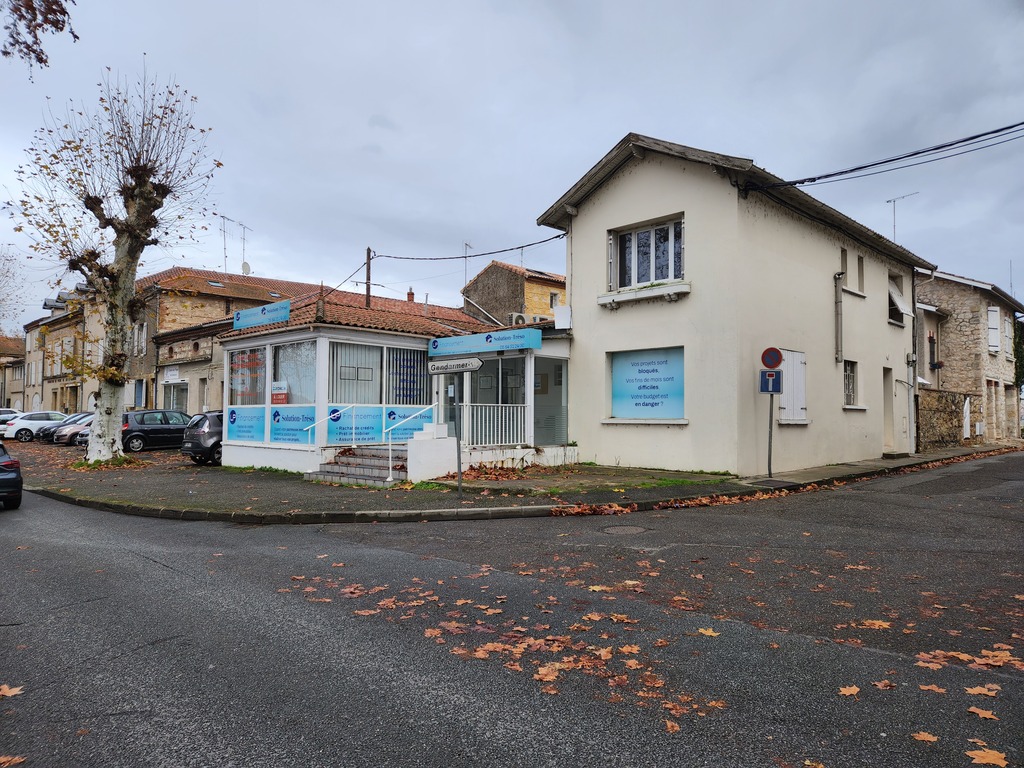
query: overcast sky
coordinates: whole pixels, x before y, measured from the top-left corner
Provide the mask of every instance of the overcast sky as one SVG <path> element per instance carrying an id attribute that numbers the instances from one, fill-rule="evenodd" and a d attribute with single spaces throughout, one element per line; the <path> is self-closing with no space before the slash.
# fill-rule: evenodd
<path id="1" fill-rule="evenodd" d="M 14 170 L 43 119 L 46 97 L 94 104 L 104 66 L 133 79 L 146 67 L 162 79 L 172 78 L 199 98 L 197 123 L 214 128 L 210 148 L 224 164 L 210 188 L 210 206 L 232 220 L 223 239 L 219 223 L 196 249 L 147 251 L 140 275 L 180 265 L 242 271 L 242 222 L 247 228 L 244 257 L 256 275 L 337 285 L 361 266 L 368 246 L 381 255 L 445 257 L 514 247 L 557 234 L 535 224 L 538 216 L 630 131 L 746 159 L 787 180 L 825 173 L 1024 121 L 1024 4 L 1019 0 L 861 0 L 855 3 L 821 0 L 689 0 L 463 0 L 287 3 L 180 0 L 165 3 L 84 0 L 71 8 L 79 43 L 65 36 L 46 39 L 52 65 L 30 77 L 18 61 L 0 60 L 0 200 L 17 198 Z M 893 173 L 804 189 L 891 239 L 895 203 L 896 241 L 942 269 L 999 285 L 1024 297 L 1024 140 Z M 420 299 L 460 306 L 464 262 L 374 260 L 374 294 L 403 298 L 410 285 Z M 12 298 L 18 325 L 40 316 L 58 269 L 23 262 L 24 290 Z M 563 240 L 506 254 L 503 260 L 564 274 Z M 0 221 L 0 244 L 26 245 L 7 219 Z M 489 262 L 489 257 L 469 260 L 469 277 Z"/>

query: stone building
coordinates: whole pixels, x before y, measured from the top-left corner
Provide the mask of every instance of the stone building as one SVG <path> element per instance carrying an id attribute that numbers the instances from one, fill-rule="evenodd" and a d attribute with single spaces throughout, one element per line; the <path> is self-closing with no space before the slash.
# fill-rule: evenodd
<path id="1" fill-rule="evenodd" d="M 0 407 L 24 410 L 25 337 L 0 336 Z"/>
<path id="2" fill-rule="evenodd" d="M 919 391 L 919 449 L 925 449 L 962 443 L 1020 438 L 1020 394 L 1015 382 L 1014 330 L 1024 311 L 1024 304 L 995 285 L 943 272 L 918 272 L 915 277 L 918 325 L 917 368 Z"/>
<path id="3" fill-rule="evenodd" d="M 498 261 L 493 261 L 463 287 L 464 311 L 482 321 L 499 325 L 519 325 L 543 322 L 553 319 L 557 308 L 566 304 L 566 276 L 523 267 Z"/>

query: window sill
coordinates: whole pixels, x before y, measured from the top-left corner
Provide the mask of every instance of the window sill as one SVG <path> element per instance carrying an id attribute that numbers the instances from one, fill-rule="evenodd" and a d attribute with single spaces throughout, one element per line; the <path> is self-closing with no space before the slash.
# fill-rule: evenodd
<path id="1" fill-rule="evenodd" d="M 600 422 L 605 425 L 643 425 L 666 426 L 684 426 L 689 424 L 689 419 L 635 419 L 613 418 L 605 418 Z"/>
<path id="2" fill-rule="evenodd" d="M 891 326 L 901 328 L 905 328 L 906 324 L 903 322 L 895 321 L 889 318 L 888 323 Z"/>
<path id="3" fill-rule="evenodd" d="M 623 304 L 638 301 L 657 299 L 663 299 L 669 302 L 674 302 L 691 292 L 691 284 L 687 282 L 672 282 L 661 285 L 625 289 L 597 295 L 597 304 L 608 309 L 617 309 Z"/>
<path id="4" fill-rule="evenodd" d="M 781 426 L 806 426 L 810 424 L 810 420 L 806 419 L 778 419 L 777 423 Z"/>
<path id="5" fill-rule="evenodd" d="M 860 291 L 850 288 L 846 286 L 842 286 L 842 293 L 847 294 L 854 296 L 864 299 L 866 299 L 866 294 Z"/>
<path id="6" fill-rule="evenodd" d="M 844 405 L 843 408 L 844 411 L 866 411 L 868 407 L 860 405 Z"/>

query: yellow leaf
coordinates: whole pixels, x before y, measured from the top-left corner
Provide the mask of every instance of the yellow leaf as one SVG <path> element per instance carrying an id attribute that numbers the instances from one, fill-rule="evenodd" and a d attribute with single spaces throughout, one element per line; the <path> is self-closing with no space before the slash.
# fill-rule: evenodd
<path id="1" fill-rule="evenodd" d="M 973 750 L 965 752 L 966 755 L 972 758 L 972 764 L 991 765 L 1003 768 L 1007 765 L 1005 753 L 998 752 L 991 749 L 985 748 L 983 749 Z"/>
<path id="2" fill-rule="evenodd" d="M 920 741 L 933 742 L 937 742 L 939 738 L 930 733 L 921 731 L 917 733 L 912 734 L 912 738 Z"/>
<path id="3" fill-rule="evenodd" d="M 697 631 L 703 635 L 713 637 L 719 636 L 721 633 L 717 632 L 710 628 L 701 628 Z"/>

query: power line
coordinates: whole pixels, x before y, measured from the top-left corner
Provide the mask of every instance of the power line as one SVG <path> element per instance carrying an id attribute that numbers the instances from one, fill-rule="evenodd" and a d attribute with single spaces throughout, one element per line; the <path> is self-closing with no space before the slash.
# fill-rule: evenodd
<path id="1" fill-rule="evenodd" d="M 795 186 L 820 184 L 843 177 L 852 178 L 859 178 L 929 163 L 988 148 L 1024 137 L 1024 121 L 1007 126 L 884 159 L 841 170 L 795 180 L 763 185 L 751 185 L 746 189 L 753 191 Z M 914 158 L 937 154 L 941 156 L 868 173 L 859 172 L 889 165 Z M 976 144 L 983 145 L 957 152 L 950 152 L 950 150 Z M 1000 141 L 992 140 L 1013 133 L 1021 134 Z"/>
<path id="2" fill-rule="evenodd" d="M 374 253 L 372 258 L 385 258 L 398 260 L 421 261 L 435 261 L 458 260 L 488 256 L 511 252 L 526 248 L 543 244 L 566 237 L 566 233 L 561 233 L 543 240 L 530 243 L 488 252 L 445 257 L 424 257 L 398 256 Z"/>

